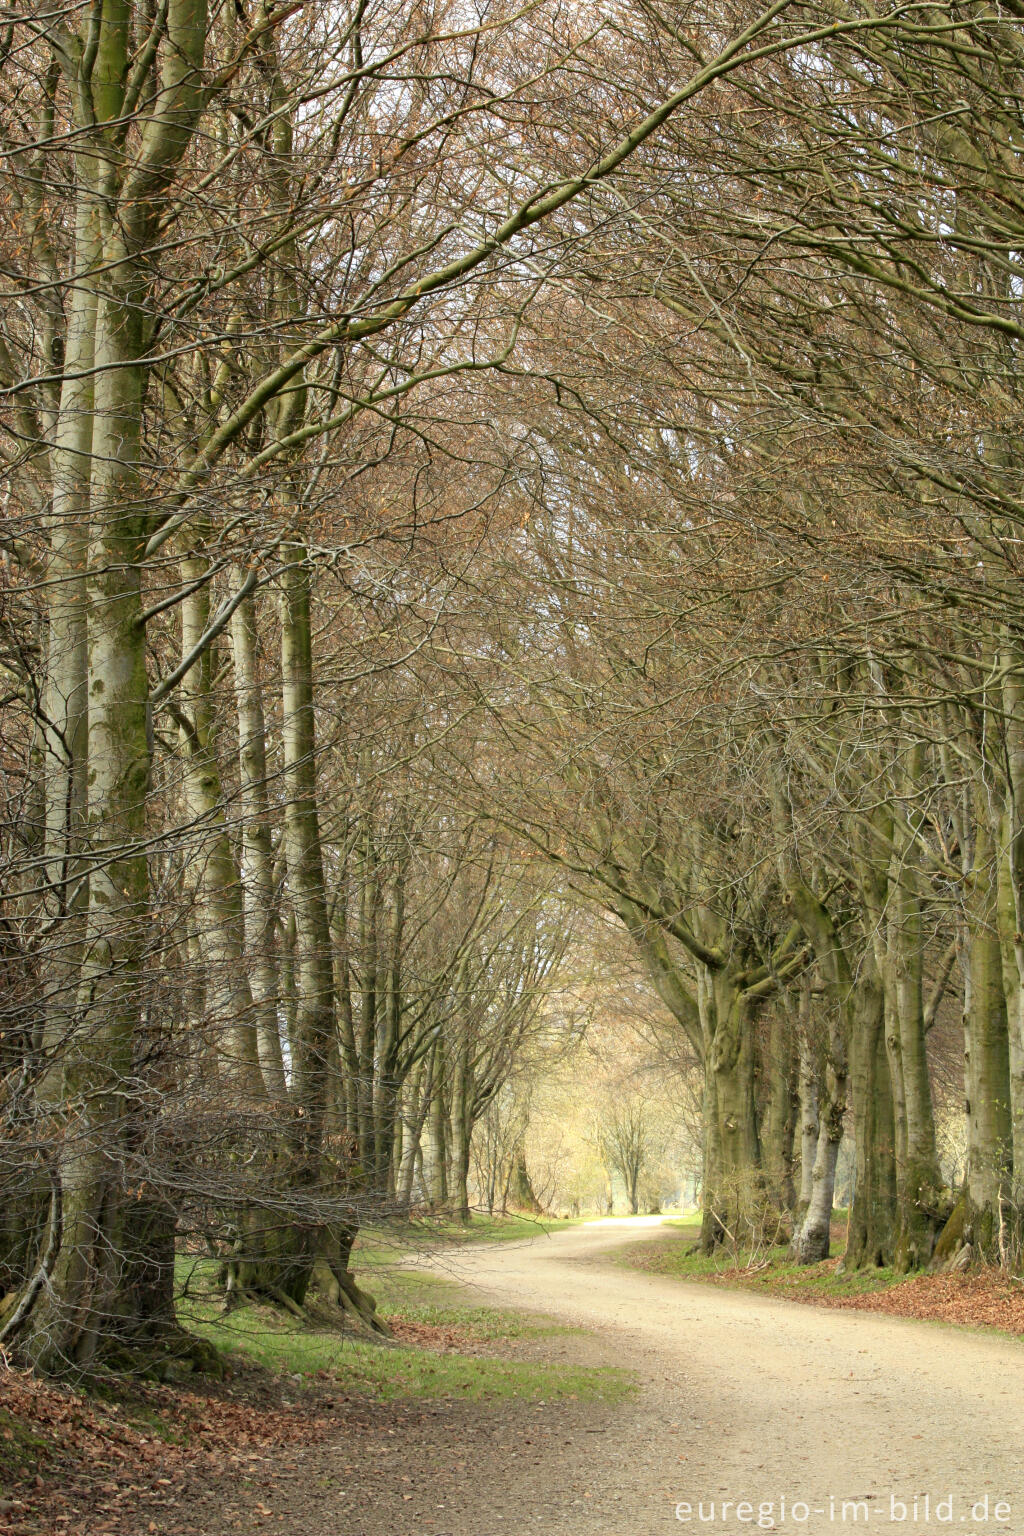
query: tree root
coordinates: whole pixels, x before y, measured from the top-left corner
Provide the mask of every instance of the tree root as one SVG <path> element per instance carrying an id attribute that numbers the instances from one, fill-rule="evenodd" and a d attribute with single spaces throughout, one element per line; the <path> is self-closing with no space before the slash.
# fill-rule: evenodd
<path id="1" fill-rule="evenodd" d="M 267 1287 L 266 1295 L 300 1321 L 308 1323 L 310 1319 L 306 1310 L 278 1287 Z"/>
<path id="2" fill-rule="evenodd" d="M 384 1337 L 391 1337 L 391 1332 L 386 1323 L 376 1314 L 376 1302 L 373 1296 L 359 1287 L 350 1271 L 331 1264 L 325 1259 L 318 1259 L 314 1269 L 313 1284 L 318 1295 L 330 1305 L 338 1309 L 361 1330 Z"/>

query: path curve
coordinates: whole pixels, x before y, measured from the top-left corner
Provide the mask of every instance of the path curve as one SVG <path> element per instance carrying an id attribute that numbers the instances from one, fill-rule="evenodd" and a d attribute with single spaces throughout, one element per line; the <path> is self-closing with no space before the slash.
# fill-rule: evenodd
<path id="1" fill-rule="evenodd" d="M 448 1495 L 445 1530 L 453 1536 L 490 1536 L 498 1530 L 543 1528 L 551 1536 L 641 1536 L 695 1530 L 722 1536 L 760 1530 L 833 1536 L 856 1529 L 1024 1536 L 1024 1346 L 998 1336 L 857 1311 L 829 1310 L 632 1271 L 613 1262 L 615 1249 L 649 1235 L 619 1221 L 573 1228 L 515 1243 L 469 1246 L 433 1262 L 490 1301 L 539 1312 L 593 1331 L 609 1359 L 636 1370 L 643 1385 L 636 1399 L 609 1407 L 589 1444 L 563 1444 L 560 1458 L 566 1497 L 555 1486 L 542 1517 L 536 1514 L 536 1470 L 529 1456 L 504 1489 L 505 1513 L 494 1511 L 472 1482 Z"/>

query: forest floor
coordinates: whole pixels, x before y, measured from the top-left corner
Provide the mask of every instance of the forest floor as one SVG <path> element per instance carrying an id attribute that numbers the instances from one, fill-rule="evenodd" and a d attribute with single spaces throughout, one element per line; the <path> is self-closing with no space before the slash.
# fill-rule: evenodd
<path id="1" fill-rule="evenodd" d="M 535 1530 L 549 1536 L 649 1536 L 692 1523 L 722 1536 L 760 1529 L 835 1536 L 842 1524 L 894 1525 L 904 1531 L 1020 1532 L 1024 1527 L 1024 1483 L 1018 1431 L 1024 1402 L 1024 1348 L 999 1333 L 928 1327 L 912 1319 L 789 1305 L 752 1276 L 681 1285 L 678 1265 L 688 1235 L 668 1227 L 651 1234 L 619 1222 L 553 1232 L 506 1244 L 481 1243 L 423 1252 L 410 1264 L 386 1266 L 371 1253 L 382 1309 L 395 1320 L 398 1343 L 377 1349 L 252 1316 L 243 1339 L 224 1337 L 235 1372 L 227 1384 L 113 1386 L 91 1398 L 10 1372 L 0 1379 L 0 1530 L 26 1536 L 71 1532 L 85 1536 L 228 1536 L 277 1530 L 300 1536 L 487 1536 Z M 907 1285 L 840 1303 L 886 1303 Z"/>
<path id="2" fill-rule="evenodd" d="M 616 1259 L 627 1267 L 674 1278 L 744 1288 L 790 1300 L 821 1307 L 879 1312 L 894 1316 L 992 1329 L 1017 1337 L 1024 1336 L 1024 1281 L 994 1268 L 975 1272 L 903 1275 L 886 1268 L 844 1273 L 841 1258 L 835 1257 L 816 1265 L 800 1266 L 789 1260 L 787 1247 L 771 1247 L 732 1254 L 725 1252 L 709 1257 L 691 1252 L 699 1228 L 673 1222 L 664 1224 L 655 1241 L 630 1244 L 618 1252 Z M 842 1252 L 846 1232 L 837 1224 L 833 1229 L 833 1249 Z"/>

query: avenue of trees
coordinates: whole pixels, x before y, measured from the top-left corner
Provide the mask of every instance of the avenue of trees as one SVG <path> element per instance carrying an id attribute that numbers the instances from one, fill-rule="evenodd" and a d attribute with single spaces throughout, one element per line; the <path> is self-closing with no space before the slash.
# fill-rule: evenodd
<path id="1" fill-rule="evenodd" d="M 1024 1264 L 1024 626 L 1019 352 L 1024 331 L 1024 7 L 1009 3 L 693 5 L 284 0 L 88 0 L 46 10 L 12 4 L 1 17 L 0 321 L 0 1346 L 46 1371 L 188 1354 L 215 1363 L 175 1322 L 174 1259 L 184 1249 L 217 1255 L 226 1305 L 256 1296 L 299 1314 L 312 1294 L 377 1327 L 348 1263 L 359 1227 L 425 1208 L 468 1217 L 472 1184 L 492 1208 L 538 1209 L 555 1184 L 528 1162 L 531 1093 L 541 1067 L 579 1051 L 593 991 L 620 951 L 648 1051 L 679 1072 L 679 1141 L 701 1141 L 702 1245 L 783 1229 L 804 1263 L 826 1257 L 839 1147 L 853 1149 L 846 1265 Z M 672 1129 L 625 1070 L 592 1137 L 634 1204 Z M 964 1158 L 953 1167 L 939 1132 L 953 1104 L 964 1125 Z"/>

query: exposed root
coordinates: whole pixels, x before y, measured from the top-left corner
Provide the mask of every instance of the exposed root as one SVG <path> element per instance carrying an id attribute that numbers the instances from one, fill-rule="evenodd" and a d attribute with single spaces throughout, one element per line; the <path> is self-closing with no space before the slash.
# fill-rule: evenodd
<path id="1" fill-rule="evenodd" d="M 309 1322 L 309 1316 L 305 1309 L 278 1287 L 268 1287 L 266 1292 L 267 1296 L 299 1320 L 303 1322 Z"/>
<path id="2" fill-rule="evenodd" d="M 319 1297 L 330 1305 L 339 1309 L 351 1322 L 364 1331 L 385 1337 L 391 1337 L 391 1332 L 384 1320 L 377 1315 L 376 1302 L 372 1295 L 359 1287 L 350 1271 L 330 1263 L 325 1259 L 318 1259 L 314 1271 L 313 1284 Z"/>

